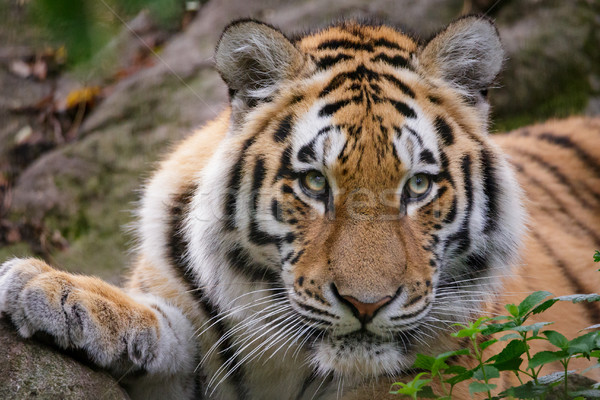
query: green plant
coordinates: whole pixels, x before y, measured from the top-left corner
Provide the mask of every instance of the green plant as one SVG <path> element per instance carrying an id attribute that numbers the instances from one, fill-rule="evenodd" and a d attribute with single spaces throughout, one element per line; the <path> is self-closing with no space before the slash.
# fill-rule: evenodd
<path id="1" fill-rule="evenodd" d="M 413 367 L 424 372 L 419 373 L 411 382 L 394 384 L 390 393 L 408 396 L 426 398 L 451 399 L 455 385 L 461 382 L 470 380 L 469 389 L 470 394 L 485 393 L 487 399 L 515 398 L 520 399 L 544 399 L 552 388 L 562 384 L 565 398 L 583 399 L 586 393 L 570 392 L 568 384 L 568 375 L 574 372 L 569 370 L 569 363 L 574 358 L 597 359 L 584 373 L 600 365 L 600 324 L 591 326 L 581 330 L 586 332 L 571 340 L 555 330 L 544 330 L 551 322 L 525 323 L 533 315 L 542 313 L 561 300 L 576 303 L 587 301 L 600 301 L 600 294 L 580 294 L 568 296 L 552 297 L 551 293 L 544 291 L 538 291 L 531 294 L 518 305 L 510 304 L 504 306 L 509 315 L 494 317 L 482 317 L 465 325 L 456 324 L 460 329 L 451 335 L 458 338 L 469 338 L 469 347 L 433 356 L 418 354 Z M 515 374 L 521 384 L 507 389 L 495 396 L 491 394 L 497 387 L 493 380 L 500 377 L 500 371 L 508 371 Z M 546 340 L 555 347 L 556 351 L 542 351 L 531 355 L 529 343 L 533 340 Z M 477 364 L 471 369 L 462 366 L 448 364 L 448 359 L 456 356 L 471 357 Z M 543 365 L 559 361 L 563 368 L 562 372 L 541 376 Z M 504 348 L 498 353 L 488 358 L 483 354 L 486 348 L 498 342 L 506 342 Z M 430 384 L 434 380 L 438 380 L 442 393 L 435 393 Z M 502 333 L 506 333 L 497 339 L 489 339 L 489 335 Z M 600 262 L 600 254 L 597 250 L 594 258 L 596 262 Z"/>

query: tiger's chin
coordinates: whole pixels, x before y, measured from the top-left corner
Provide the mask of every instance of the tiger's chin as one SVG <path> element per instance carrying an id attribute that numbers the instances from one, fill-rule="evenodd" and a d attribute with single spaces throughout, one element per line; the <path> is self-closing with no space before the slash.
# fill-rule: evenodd
<path id="1" fill-rule="evenodd" d="M 347 335 L 337 337 L 331 336 L 316 344 L 314 350 L 314 356 L 313 360 L 319 372 L 324 375 L 331 373 L 335 376 L 355 382 L 381 376 L 389 376 L 396 375 L 409 368 L 414 363 L 414 355 L 404 343 L 393 342 L 364 331 L 358 331 Z"/>

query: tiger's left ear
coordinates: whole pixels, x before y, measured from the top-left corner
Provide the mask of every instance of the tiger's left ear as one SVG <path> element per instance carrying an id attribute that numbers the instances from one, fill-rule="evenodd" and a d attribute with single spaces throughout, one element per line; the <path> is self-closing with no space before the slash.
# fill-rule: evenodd
<path id="1" fill-rule="evenodd" d="M 481 93 L 485 93 L 500 71 L 503 63 L 504 53 L 498 32 L 492 21 L 484 17 L 470 16 L 460 19 L 450 24 L 425 45 L 418 57 L 419 63 L 427 75 L 443 79 L 476 104 L 479 100 L 485 100 Z"/>
<path id="2" fill-rule="evenodd" d="M 277 89 L 280 83 L 294 74 L 302 63 L 303 59 L 301 52 L 278 30 L 266 24 L 252 20 L 241 20 L 232 23 L 225 29 L 217 46 L 215 56 L 217 69 L 229 88 L 234 114 L 252 108 L 259 102 L 272 95 Z"/>

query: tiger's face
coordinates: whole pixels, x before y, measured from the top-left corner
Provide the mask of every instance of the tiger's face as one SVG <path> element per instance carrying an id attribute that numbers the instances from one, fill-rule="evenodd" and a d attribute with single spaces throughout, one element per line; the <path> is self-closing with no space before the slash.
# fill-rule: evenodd
<path id="1" fill-rule="evenodd" d="M 487 104 L 482 94 L 501 66 L 482 72 L 473 67 L 473 54 L 447 61 L 458 40 L 464 43 L 479 35 L 488 52 L 501 51 L 495 30 L 488 21 L 464 19 L 452 25 L 425 46 L 390 28 L 343 24 L 291 42 L 269 27 L 249 21 L 227 29 L 217 52 L 217 67 L 230 87 L 232 99 L 232 124 L 228 144 L 238 156 L 228 187 L 236 189 L 225 196 L 226 228 L 235 231 L 240 251 L 261 266 L 282 285 L 299 326 L 300 341 L 311 350 L 312 361 L 320 371 L 355 377 L 397 373 L 411 366 L 416 353 L 447 348 L 442 336 L 451 324 L 471 317 L 513 257 L 522 225 L 519 190 L 503 156 L 487 138 Z M 241 67 L 253 72 L 245 87 L 238 74 Z M 232 61 L 219 53 L 241 57 L 235 70 L 228 67 Z M 473 69 L 464 81 L 452 77 L 463 75 L 455 68 Z M 273 50 L 266 55 L 259 52 L 269 44 Z M 251 53 L 239 56 L 254 45 Z"/>

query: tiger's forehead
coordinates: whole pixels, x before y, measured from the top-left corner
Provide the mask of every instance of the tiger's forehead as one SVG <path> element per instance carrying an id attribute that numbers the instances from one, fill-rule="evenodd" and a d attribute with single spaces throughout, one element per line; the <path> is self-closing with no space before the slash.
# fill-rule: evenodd
<path id="1" fill-rule="evenodd" d="M 427 99 L 428 85 L 413 69 L 409 60 L 417 48 L 417 43 L 411 38 L 385 26 L 365 26 L 352 23 L 345 23 L 303 38 L 297 43 L 298 47 L 312 56 L 317 68 L 305 98 L 308 112 L 298 115 L 297 148 L 309 149 L 311 153 L 337 148 L 342 150 L 328 166 L 335 168 L 338 179 L 358 181 L 353 183 L 369 186 L 375 184 L 388 186 L 398 182 L 404 174 L 415 166 L 424 150 L 437 147 L 427 139 L 427 133 L 433 130 L 427 122 L 427 110 L 431 105 Z"/>
<path id="2" fill-rule="evenodd" d="M 406 56 L 416 51 L 418 44 L 414 39 L 388 26 L 377 26 L 361 25 L 355 22 L 346 22 L 309 35 L 298 39 L 297 46 L 303 51 L 317 57 L 322 56 L 327 57 L 328 53 L 346 54 L 340 58 L 347 59 L 358 56 L 363 57 L 370 53 L 376 56 L 380 54 L 399 53 Z"/>

